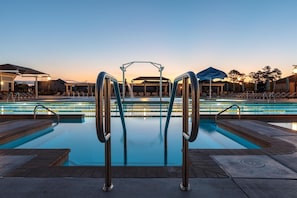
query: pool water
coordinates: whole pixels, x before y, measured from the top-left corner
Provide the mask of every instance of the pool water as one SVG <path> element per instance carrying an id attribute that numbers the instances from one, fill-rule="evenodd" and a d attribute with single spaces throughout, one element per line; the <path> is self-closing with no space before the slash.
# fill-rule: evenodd
<path id="1" fill-rule="evenodd" d="M 65 164 L 72 166 L 85 165 L 83 166 L 104 165 L 104 144 L 99 141 L 96 134 L 95 123 L 95 117 L 85 118 L 85 123 L 62 123 L 46 134 L 42 136 L 20 145 L 14 148 L 70 148 L 69 161 Z M 139 166 L 143 165 L 148 166 L 163 165 L 165 160 L 164 157 L 164 128 L 166 117 L 125 117 L 127 129 L 127 165 L 131 166 L 135 165 Z M 210 149 L 234 149 L 259 148 L 259 147 L 228 132 L 217 128 L 215 124 L 210 121 L 204 120 L 200 122 L 199 133 L 197 139 L 193 142 L 189 144 L 189 148 Z M 182 146 L 182 117 L 172 117 L 170 123 L 168 133 L 168 148 L 167 165 L 180 165 L 182 156 L 181 150 Z M 112 165 L 124 165 L 124 137 L 120 118 L 113 116 L 111 123 Z"/>
<path id="2" fill-rule="evenodd" d="M 245 115 L 250 114 L 279 114 L 297 114 L 297 103 L 292 102 L 272 103 L 274 102 L 268 103 L 264 100 L 259 102 L 255 101 L 237 100 L 225 100 L 221 99 L 213 100 L 204 100 L 200 99 L 200 115 L 215 115 L 221 111 L 234 104 L 237 104 L 241 109 L 241 114 Z M 51 109 L 59 114 L 83 114 L 86 116 L 95 116 L 95 101 L 72 101 L 70 97 L 69 101 L 48 101 L 26 102 L 16 102 L 12 103 L 4 102 L 0 102 L 0 114 L 6 115 L 7 114 L 32 114 L 35 106 L 41 104 Z M 132 116 L 160 116 L 160 105 L 154 104 L 134 104 L 133 103 L 124 105 L 125 115 Z M 176 98 L 174 103 L 172 115 L 175 116 L 182 116 L 181 109 L 182 103 L 180 98 Z M 114 101 L 112 101 L 112 115 L 118 115 L 118 108 Z M 162 108 L 161 115 L 166 117 L 168 105 L 163 105 Z M 233 108 L 223 114 L 233 114 L 237 112 L 237 108 Z M 147 100 L 154 101 L 158 98 L 149 98 L 143 99 L 135 98 L 136 101 Z M 38 114 L 47 113 L 49 112 L 40 109 Z M 163 98 L 163 101 L 169 101 L 169 98 Z M 133 101 L 132 99 L 128 99 Z"/>

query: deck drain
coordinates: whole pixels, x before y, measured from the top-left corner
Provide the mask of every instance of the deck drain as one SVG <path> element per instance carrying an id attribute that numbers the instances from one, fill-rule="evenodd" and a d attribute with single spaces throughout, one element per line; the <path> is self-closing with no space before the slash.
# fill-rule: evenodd
<path id="1" fill-rule="evenodd" d="M 265 162 L 264 164 L 261 160 L 257 159 L 242 159 L 244 160 L 240 160 L 240 163 L 251 167 L 260 168 L 265 166 Z"/>

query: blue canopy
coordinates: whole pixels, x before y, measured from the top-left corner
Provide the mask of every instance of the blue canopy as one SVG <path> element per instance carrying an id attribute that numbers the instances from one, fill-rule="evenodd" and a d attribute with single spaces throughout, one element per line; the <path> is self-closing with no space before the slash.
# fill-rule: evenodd
<path id="1" fill-rule="evenodd" d="M 227 75 L 226 73 L 220 70 L 216 69 L 212 67 L 210 67 L 206 69 L 201 71 L 202 72 L 197 73 L 197 79 L 198 77 L 200 81 L 207 80 L 211 80 L 217 78 L 223 79 L 228 76 Z"/>
<path id="2" fill-rule="evenodd" d="M 211 86 L 212 86 L 211 83 L 213 79 L 218 78 L 223 79 L 228 76 L 227 75 L 226 73 L 220 70 L 216 69 L 212 67 L 210 67 L 206 69 L 201 71 L 202 72 L 197 73 L 197 79 L 198 77 L 200 81 L 207 80 L 209 80 L 209 98 L 211 98 L 212 91 Z"/>

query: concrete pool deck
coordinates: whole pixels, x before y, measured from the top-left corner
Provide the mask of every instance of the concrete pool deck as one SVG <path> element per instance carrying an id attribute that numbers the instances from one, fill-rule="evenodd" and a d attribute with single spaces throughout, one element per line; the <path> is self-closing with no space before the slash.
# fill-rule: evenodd
<path id="1" fill-rule="evenodd" d="M 104 192 L 100 189 L 103 183 L 103 179 L 89 178 L 4 178 L 0 180 L 0 185 L 1 197 L 9 198 L 22 197 L 38 198 L 42 197 L 47 198 L 84 197 L 82 198 L 105 197 L 121 197 L 126 198 L 140 197 L 144 198 L 159 197 L 168 197 L 172 198 L 179 197 L 218 197 L 225 198 L 234 197 L 238 198 L 245 197 L 257 197 L 262 198 L 281 197 L 292 198 L 296 197 L 297 191 L 297 184 L 296 180 L 282 179 L 272 179 L 228 178 L 221 179 L 205 178 L 196 178 L 190 180 L 192 190 L 185 192 L 179 190 L 180 179 L 172 178 L 148 178 L 150 179 L 144 178 L 143 179 L 131 178 L 127 179 L 117 178 L 113 180 L 114 188 L 112 192 Z"/>
<path id="2" fill-rule="evenodd" d="M 191 166 L 190 173 L 191 192 L 183 192 L 179 190 L 180 176 L 180 167 L 150 168 L 128 167 L 112 167 L 113 177 L 112 181 L 115 187 L 111 192 L 105 193 L 100 188 L 104 185 L 103 167 L 66 167 L 56 166 L 50 167 L 49 164 L 59 158 L 58 152 L 64 156 L 66 151 L 28 151 L 11 149 L 0 151 L 1 156 L 7 156 L 6 160 L 1 159 L 0 168 L 11 167 L 12 169 L 2 172 L 0 180 L 0 197 L 106 197 L 262 197 L 296 197 L 297 193 L 297 132 L 275 126 L 269 125 L 263 122 L 246 120 L 233 120 L 219 120 L 231 130 L 239 132 L 244 131 L 243 135 L 249 136 L 260 144 L 264 145 L 264 149 L 235 150 L 231 149 L 225 150 L 207 149 L 191 150 L 190 155 Z M 3 163 L 13 156 L 16 157 L 8 163 Z"/>

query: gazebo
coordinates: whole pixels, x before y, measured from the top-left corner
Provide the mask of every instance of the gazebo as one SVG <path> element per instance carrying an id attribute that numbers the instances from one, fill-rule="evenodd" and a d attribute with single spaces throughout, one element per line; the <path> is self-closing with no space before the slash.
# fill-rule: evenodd
<path id="1" fill-rule="evenodd" d="M 226 73 L 222 71 L 212 67 L 210 67 L 197 73 L 197 78 L 201 81 L 209 81 L 209 98 L 211 98 L 212 94 L 212 88 L 211 90 L 212 84 L 212 80 L 215 79 L 223 79 L 228 76 L 227 75 Z M 223 84 L 220 84 L 221 93 L 223 90 Z"/>
<path id="2" fill-rule="evenodd" d="M 75 94 L 75 91 L 72 89 L 75 88 L 83 87 L 88 91 L 85 93 L 83 91 L 83 94 L 85 94 L 88 96 L 92 96 L 94 95 L 95 83 L 85 82 L 79 82 L 70 80 L 66 80 L 65 83 L 66 91 L 66 95 L 71 96 L 69 95 L 75 96 L 73 95 L 78 94 L 79 97 L 81 93 L 80 94 L 77 90 Z"/>
<path id="3" fill-rule="evenodd" d="M 0 65 L 0 91 L 5 91 L 9 92 L 14 91 L 14 80 L 18 75 L 22 77 L 31 77 L 35 78 L 35 98 L 38 98 L 38 78 L 45 77 L 50 77 L 50 75 L 46 73 L 41 72 L 33 69 L 21 66 L 14 65 L 10 64 L 2 64 L 4 65 Z"/>
<path id="4" fill-rule="evenodd" d="M 131 80 L 131 86 L 132 92 L 143 92 L 143 95 L 146 96 L 148 91 L 149 92 L 152 94 L 152 93 L 156 93 L 157 94 L 159 92 L 160 78 L 156 76 L 141 76 Z M 162 78 L 162 90 L 163 90 L 165 95 L 168 95 L 168 91 L 170 92 L 171 89 L 171 83 L 170 79 L 163 77 Z M 169 96 L 170 94 L 169 92 Z"/>

